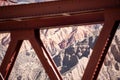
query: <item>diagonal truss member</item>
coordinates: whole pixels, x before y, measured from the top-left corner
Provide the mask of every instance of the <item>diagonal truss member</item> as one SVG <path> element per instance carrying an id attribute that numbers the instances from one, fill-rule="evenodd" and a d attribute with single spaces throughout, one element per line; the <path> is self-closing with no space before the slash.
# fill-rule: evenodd
<path id="1" fill-rule="evenodd" d="M 39 30 L 41 28 L 46 28 L 45 26 L 49 27 L 50 26 L 70 25 L 75 24 L 81 24 L 88 23 L 90 24 L 95 22 L 99 22 L 103 21 L 104 22 L 104 26 L 97 41 L 93 50 L 93 52 L 90 58 L 90 60 L 84 73 L 82 80 L 96 80 L 104 60 L 108 50 L 119 23 L 120 19 L 120 1 L 118 0 L 109 0 L 111 1 L 104 0 L 102 3 L 101 0 L 95 0 L 91 1 L 83 0 L 79 1 L 79 0 L 74 1 L 72 0 L 65 0 L 61 1 L 56 1 L 52 3 L 49 2 L 45 3 L 38 3 L 26 5 L 10 6 L 4 7 L 0 7 L 1 16 L 0 17 L 1 22 L 0 23 L 0 31 L 10 31 L 11 33 L 11 41 L 8 49 L 1 66 L 0 68 L 0 72 L 4 79 L 7 80 L 9 76 L 17 56 L 21 45 L 23 41 L 24 40 L 28 39 L 31 43 L 36 52 L 38 57 L 42 63 L 48 75 L 51 80 L 62 80 L 62 78 L 55 65 L 53 61 L 48 53 L 45 48 L 39 37 L 40 37 Z M 19 17 L 23 18 L 19 21 L 15 20 L 8 20 L 14 18 L 19 18 Z M 67 13 L 70 15 L 65 16 L 60 14 L 62 14 L 63 13 Z M 58 15 L 53 15 L 48 17 L 49 14 L 56 14 Z M 44 55 L 43 51 L 44 49 L 44 51 L 47 56 Z M 101 3 L 97 5 L 96 4 L 96 3 Z M 8 14 L 8 13 L 12 13 L 13 14 Z M 31 18 L 26 18 L 26 17 L 30 17 Z M 50 63 L 47 61 L 50 60 Z"/>
<path id="2" fill-rule="evenodd" d="M 11 33 L 11 41 L 9 45 L 8 49 L 2 62 L 0 69 L 0 71 L 2 75 L 5 80 L 8 80 L 8 78 L 10 74 L 11 71 L 16 59 L 20 48 L 22 44 L 23 40 L 28 40 L 32 43 L 31 44 L 36 52 L 36 53 L 44 68 L 48 75 L 51 80 L 53 79 L 54 80 L 62 80 L 62 78 L 58 70 L 57 69 L 56 65 L 54 63 L 49 54 L 46 50 L 40 38 L 39 33 L 39 29 L 37 30 L 21 30 L 23 31 L 19 30 L 13 31 Z M 46 53 L 43 53 L 43 49 L 44 51 Z M 44 55 L 46 54 L 47 56 Z"/>
<path id="3" fill-rule="evenodd" d="M 116 8 L 114 9 L 109 9 L 105 10 L 104 17 L 105 15 L 105 20 L 103 28 L 95 45 L 93 49 L 93 51 L 89 61 L 86 69 L 83 76 L 82 80 L 88 80 L 86 79 L 92 80 L 96 80 L 97 78 L 103 63 L 109 48 L 113 38 L 118 27 L 120 22 L 120 8 Z"/>

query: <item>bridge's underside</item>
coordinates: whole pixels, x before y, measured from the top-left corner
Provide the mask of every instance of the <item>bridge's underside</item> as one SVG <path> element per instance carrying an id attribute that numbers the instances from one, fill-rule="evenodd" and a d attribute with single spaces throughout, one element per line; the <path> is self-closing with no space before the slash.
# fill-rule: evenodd
<path id="1" fill-rule="evenodd" d="M 105 1 L 97 0 L 61 0 L 63 1 L 44 2 L 40 3 L 24 4 L 20 5 L 4 6 L 0 7 L 0 31 L 3 32 L 10 32 L 11 34 L 11 40 L 10 44 L 3 61 L 0 68 L 0 72 L 5 80 L 8 79 L 9 76 L 19 51 L 21 44 L 23 40 L 28 39 L 31 43 L 37 54 L 45 69 L 51 80 L 62 80 L 62 78 L 54 63 L 49 54 L 46 50 L 44 46 L 39 37 L 39 29 L 44 28 L 51 28 L 55 26 L 66 25 L 80 24 L 81 25 L 85 24 L 100 23 L 104 23 L 104 26 L 96 43 L 93 49 L 93 51 L 91 57 L 89 61 L 86 69 L 83 76 L 82 80 L 96 80 L 104 60 L 107 52 L 112 40 L 120 21 L 120 0 L 108 0 L 110 1 L 104 0 Z M 46 60 L 45 56 L 42 50 L 44 50 L 50 62 L 50 63 Z"/>

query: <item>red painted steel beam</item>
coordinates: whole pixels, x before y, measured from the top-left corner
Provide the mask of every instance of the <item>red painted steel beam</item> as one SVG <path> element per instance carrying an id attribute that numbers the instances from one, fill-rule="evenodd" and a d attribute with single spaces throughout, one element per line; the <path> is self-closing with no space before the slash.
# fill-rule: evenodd
<path id="1" fill-rule="evenodd" d="M 33 38 L 31 38 L 28 40 L 32 43 L 31 44 L 33 47 L 38 57 L 42 64 L 45 69 L 45 70 L 47 73 L 50 79 L 51 80 L 63 80 L 60 73 L 57 68 L 54 62 L 50 56 L 50 55 L 47 51 L 42 42 L 40 39 L 40 35 L 39 30 L 40 29 L 36 30 L 35 29 Z M 46 57 L 45 55 L 46 53 Z"/>
<path id="2" fill-rule="evenodd" d="M 37 30 L 32 29 L 30 30 L 17 30 L 11 31 L 11 41 L 8 48 L 7 52 L 4 58 L 0 67 L 0 72 L 4 79 L 7 80 L 8 80 L 8 78 L 14 65 L 14 63 L 16 59 L 20 48 L 23 40 L 28 40 L 32 43 L 31 44 L 33 47 L 36 53 L 44 68 L 50 79 L 51 80 L 62 80 L 62 78 L 60 72 L 58 71 L 56 66 L 52 59 L 48 53 L 45 49 L 45 48 L 42 43 L 40 39 L 39 29 Z M 45 52 L 46 53 L 43 53 L 43 49 L 41 48 L 44 48 Z M 1 76 L 0 80 L 2 78 Z M 46 54 L 47 56 L 44 55 Z"/>
<path id="3" fill-rule="evenodd" d="M 77 24 L 85 24 L 92 23 L 90 24 L 98 22 L 103 22 L 104 20 L 104 12 L 102 11 L 100 11 L 98 12 L 84 13 L 80 14 L 64 16 L 47 17 L 43 18 L 45 17 L 41 18 L 35 18 L 27 19 L 19 21 L 6 21 L 0 22 L 0 31 L 8 31 L 13 30 L 28 29 L 35 29 L 44 28 L 56 26 L 70 25 Z"/>
<path id="4" fill-rule="evenodd" d="M 102 0 L 104 1 L 98 0 L 60 0 L 60 1 L 44 2 L 40 3 L 36 3 L 28 4 L 18 5 L 6 6 L 0 7 L 0 19 L 16 18 L 21 17 L 29 17 L 36 16 L 51 15 L 65 13 L 76 13 L 86 11 L 94 10 L 98 10 L 108 8 L 119 7 L 120 5 L 120 0 Z"/>
<path id="5" fill-rule="evenodd" d="M 3 1 L 8 1 L 6 0 L 0 0 Z"/>
<path id="6" fill-rule="evenodd" d="M 0 71 L 1 75 L 4 79 L 4 80 L 8 80 L 8 78 L 12 69 L 12 67 L 13 67 L 18 54 L 20 48 L 22 43 L 22 40 L 18 41 L 16 41 L 16 40 L 12 38 L 11 42 L 10 43 L 7 51 L 4 58 L 0 67 Z"/>
<path id="7" fill-rule="evenodd" d="M 83 76 L 82 80 L 96 80 L 98 75 L 103 63 L 108 50 L 111 43 L 114 35 L 119 24 L 118 21 L 120 21 L 120 13 L 119 15 L 120 11 L 120 8 L 116 9 L 118 8 L 114 9 L 111 9 L 105 10 L 105 21 L 104 26 L 95 45 L 93 49 L 93 51 L 89 61 L 86 69 Z M 116 22 L 117 20 L 117 24 Z"/>

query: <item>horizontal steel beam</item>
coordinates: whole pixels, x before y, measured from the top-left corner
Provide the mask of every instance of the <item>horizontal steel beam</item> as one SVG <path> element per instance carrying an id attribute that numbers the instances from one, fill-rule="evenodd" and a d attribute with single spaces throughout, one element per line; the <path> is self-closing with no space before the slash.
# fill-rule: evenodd
<path id="1" fill-rule="evenodd" d="M 0 19 L 16 18 L 21 17 L 31 17 L 36 16 L 51 15 L 55 14 L 70 13 L 85 12 L 83 11 L 98 10 L 108 8 L 119 7 L 120 5 L 120 0 L 102 0 L 104 1 L 98 0 L 61 0 L 59 1 L 48 2 L 36 3 L 28 4 L 18 5 L 4 6 L 0 7 Z"/>
<path id="2" fill-rule="evenodd" d="M 101 12 L 95 12 L 80 14 L 73 15 L 63 16 L 51 17 L 45 18 L 47 17 L 43 18 L 35 18 L 27 19 L 19 21 L 8 21 L 0 22 L 0 31 L 8 31 L 13 30 L 28 29 L 37 29 L 51 27 L 51 28 L 55 26 L 58 26 L 56 27 L 66 25 L 81 24 L 83 24 L 92 23 L 90 24 L 98 22 L 103 22 L 104 20 L 104 16 L 103 11 L 99 11 Z"/>

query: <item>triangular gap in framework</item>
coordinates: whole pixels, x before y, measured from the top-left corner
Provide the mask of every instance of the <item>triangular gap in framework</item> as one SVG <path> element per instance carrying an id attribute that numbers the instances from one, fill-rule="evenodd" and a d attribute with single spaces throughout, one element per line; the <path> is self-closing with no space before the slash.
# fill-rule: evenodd
<path id="1" fill-rule="evenodd" d="M 4 78 L 5 80 L 8 79 L 11 72 L 13 66 L 17 57 L 19 50 L 22 44 L 23 40 L 29 40 L 31 43 L 36 52 L 37 55 L 42 64 L 50 79 L 53 80 L 51 79 L 58 80 L 62 80 L 62 78 L 55 65 L 50 56 L 46 50 L 39 37 L 40 37 L 39 30 L 18 30 L 16 31 L 11 31 L 11 41 L 9 45 L 8 49 L 4 58 L 0 67 L 1 76 L 0 78 Z M 44 55 L 43 50 L 44 48 L 45 53 L 47 56 Z"/>
<path id="2" fill-rule="evenodd" d="M 63 80 L 65 79 L 74 80 L 81 80 L 82 77 L 85 69 L 90 57 L 93 50 L 94 44 L 95 44 L 101 30 L 103 26 L 103 24 L 92 24 L 88 25 L 71 25 L 65 26 L 61 28 L 57 28 L 45 29 L 40 30 L 41 38 L 42 41 L 46 47 L 46 50 L 50 52 L 54 61 L 56 64 L 59 71 L 60 71 L 63 78 Z"/>
<path id="3" fill-rule="evenodd" d="M 20 79 L 24 80 L 22 79 L 28 80 L 26 79 L 35 80 L 49 80 L 49 78 L 47 74 L 46 74 L 44 69 L 34 50 L 31 45 L 29 41 L 28 40 L 24 40 L 21 47 L 18 55 L 12 70 L 10 76 L 9 75 L 9 80 L 22 80 Z"/>
<path id="4" fill-rule="evenodd" d="M 39 59 L 39 61 L 40 59 L 46 71 L 49 76 L 50 79 L 53 80 L 62 80 L 61 74 L 60 73 L 57 68 L 53 60 L 50 55 L 47 51 L 45 47 L 44 48 L 44 44 L 43 44 L 41 39 L 40 38 L 40 34 L 39 29 L 35 30 L 34 31 L 33 37 L 35 37 L 30 39 L 29 39 L 33 47 L 34 48 Z"/>
<path id="5" fill-rule="evenodd" d="M 120 78 L 120 74 L 119 76 L 120 72 L 120 34 L 119 36 L 120 32 L 120 22 L 119 25 L 113 39 L 108 51 L 103 64 L 101 68 L 100 72 L 98 76 L 98 80 L 102 79 L 107 80 L 112 80 L 110 79 L 115 80 L 119 80 Z M 106 76 L 103 76 L 104 73 Z"/>
<path id="6" fill-rule="evenodd" d="M 10 39 L 10 33 L 0 33 L 0 66 L 5 55 L 9 45 Z"/>

